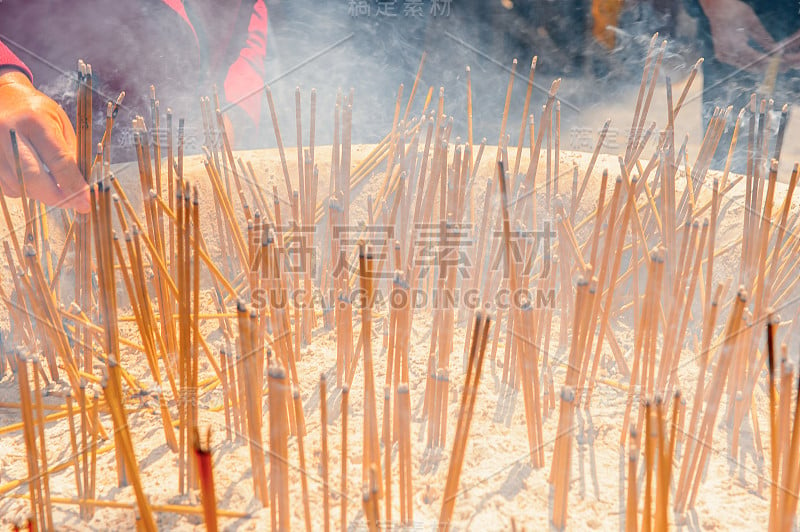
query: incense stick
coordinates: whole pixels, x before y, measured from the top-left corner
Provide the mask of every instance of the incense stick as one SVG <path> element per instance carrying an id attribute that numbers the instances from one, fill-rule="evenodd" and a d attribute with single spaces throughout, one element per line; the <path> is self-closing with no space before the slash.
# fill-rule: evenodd
<path id="1" fill-rule="evenodd" d="M 340 485 L 340 530 L 347 530 L 347 504 L 348 500 L 347 491 L 348 488 L 347 475 L 349 464 L 348 452 L 347 448 L 348 430 L 349 404 L 349 387 L 345 384 L 341 390 L 341 410 L 342 414 L 341 439 L 341 462 Z"/>
<path id="2" fill-rule="evenodd" d="M 329 470 L 328 466 L 329 462 L 328 448 L 327 429 L 328 420 L 327 417 L 327 384 L 325 375 L 323 373 L 320 377 L 319 391 L 320 397 L 321 433 L 321 460 L 322 478 L 323 500 L 323 521 L 326 532 L 330 529 L 330 506 L 329 483 Z"/>
<path id="3" fill-rule="evenodd" d="M 439 519 L 439 528 L 446 530 L 450 529 L 466 445 L 478 390 L 488 336 L 491 318 L 476 311 L 468 367 L 460 405 L 455 437 Z"/>
<path id="4" fill-rule="evenodd" d="M 306 531 L 308 532 L 312 529 L 311 522 L 311 518 L 308 489 L 308 485 L 306 469 L 305 452 L 302 432 L 298 430 L 297 437 L 298 447 L 299 465 L 301 473 L 301 477 L 302 497 L 305 527 Z M 293 390 L 293 400 L 296 419 L 303 419 L 301 399 L 299 391 Z"/>
<path id="5" fill-rule="evenodd" d="M 193 436 L 193 447 L 199 473 L 201 492 L 201 497 L 206 528 L 210 532 L 214 532 L 218 530 L 216 500 L 215 498 L 212 459 L 210 448 L 211 429 L 208 427 L 205 434 L 205 442 L 201 441 L 201 437 L 199 432 L 196 427 Z"/>

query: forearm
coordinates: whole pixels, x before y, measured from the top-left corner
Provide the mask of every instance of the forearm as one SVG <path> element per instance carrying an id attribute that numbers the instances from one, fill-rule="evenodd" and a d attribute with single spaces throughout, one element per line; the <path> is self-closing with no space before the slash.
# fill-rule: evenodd
<path id="1" fill-rule="evenodd" d="M 235 104 L 250 117 L 253 123 L 257 123 L 260 115 L 260 90 L 265 82 L 266 41 L 267 29 L 267 9 L 263 0 L 258 0 L 254 4 L 249 16 L 246 39 L 244 39 L 244 45 L 229 68 L 225 78 L 224 87 L 224 96 L 227 101 Z"/>
<path id="2" fill-rule="evenodd" d="M 30 79 L 32 79 L 32 74 L 26 65 L 4 44 L 0 41 L 0 75 L 12 70 L 22 72 Z"/>

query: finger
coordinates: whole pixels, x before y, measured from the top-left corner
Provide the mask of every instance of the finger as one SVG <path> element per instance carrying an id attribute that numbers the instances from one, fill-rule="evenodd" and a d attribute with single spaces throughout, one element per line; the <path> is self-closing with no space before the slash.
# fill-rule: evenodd
<path id="1" fill-rule="evenodd" d="M 89 212 L 89 189 L 75 162 L 75 151 L 73 142 L 71 148 L 64 136 L 62 124 L 57 113 L 53 116 L 46 113 L 44 120 L 25 121 L 24 134 L 31 142 L 36 153 L 48 169 L 53 178 L 60 188 L 63 195 L 63 201 L 62 206 L 73 208 L 82 213 Z"/>
<path id="2" fill-rule="evenodd" d="M 61 107 L 57 107 L 56 113 L 61 129 L 62 137 L 66 145 L 67 152 L 74 155 L 77 151 L 76 149 L 77 141 L 75 131 L 65 111 Z"/>
<path id="3" fill-rule="evenodd" d="M 41 201 L 49 205 L 58 205 L 63 204 L 64 198 L 56 183 L 44 168 L 28 139 L 18 135 L 17 141 L 20 165 L 27 197 Z M 4 157 L 7 163 L 11 168 L 12 182 L 19 183 L 16 167 L 16 163 L 10 143 L 3 145 Z"/>
<path id="4" fill-rule="evenodd" d="M 0 188 L 2 188 L 2 192 L 5 196 L 13 198 L 19 197 L 20 194 L 18 185 L 16 175 L 13 169 L 13 163 L 9 164 L 9 160 L 7 160 L 4 151 L 0 149 Z"/>

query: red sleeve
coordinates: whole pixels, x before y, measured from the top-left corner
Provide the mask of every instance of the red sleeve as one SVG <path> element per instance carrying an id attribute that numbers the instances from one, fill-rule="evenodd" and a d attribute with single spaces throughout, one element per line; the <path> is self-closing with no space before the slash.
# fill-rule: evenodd
<path id="1" fill-rule="evenodd" d="M 224 96 L 227 101 L 235 104 L 245 112 L 256 125 L 259 121 L 261 110 L 262 89 L 265 83 L 266 38 L 267 34 L 267 9 L 264 0 L 257 0 L 250 14 L 245 43 L 228 70 L 224 83 Z"/>
<path id="2" fill-rule="evenodd" d="M 32 74 L 28 68 L 7 46 L 0 42 L 0 67 L 14 67 L 25 73 L 32 81 Z"/>

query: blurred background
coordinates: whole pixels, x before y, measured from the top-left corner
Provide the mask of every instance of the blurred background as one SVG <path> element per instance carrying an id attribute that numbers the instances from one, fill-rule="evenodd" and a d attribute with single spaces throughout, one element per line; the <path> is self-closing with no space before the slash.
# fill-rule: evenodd
<path id="1" fill-rule="evenodd" d="M 317 143 L 331 143 L 336 91 L 354 92 L 353 142 L 376 143 L 390 130 L 399 85 L 404 84 L 407 99 L 424 51 L 426 58 L 412 114 L 420 111 L 428 89 L 445 88 L 445 112 L 454 118 L 453 136 L 466 137 L 466 66 L 471 68 L 474 140 L 497 144 L 509 75 L 515 74 L 508 121 L 511 144 L 517 144 L 531 59 L 538 56 L 531 113 L 538 117 L 550 83 L 560 77 L 561 149 L 591 151 L 607 118 L 612 122 L 602 151 L 615 154 L 627 139 L 650 40 L 655 32 L 667 43 L 648 117 L 662 129 L 668 121 L 664 84 L 669 77 L 676 98 L 681 94 L 699 57 L 706 58 L 688 91 L 676 123 L 678 134 L 689 133 L 689 158 L 697 155 L 707 122 L 716 107 L 733 106 L 714 166 L 723 163 L 736 115 L 754 93 L 772 100 L 769 136 L 774 137 L 782 105 L 796 101 L 800 91 L 800 0 L 153 0 L 58 2 L 51 0 L 0 0 L 0 42 L 4 42 L 33 68 L 35 85 L 74 116 L 76 58 L 95 64 L 94 87 L 103 102 L 124 89 L 129 92 L 119 123 L 117 161 L 136 157 L 130 147 L 130 121 L 137 113 L 149 117 L 149 85 L 155 83 L 162 111 L 171 106 L 187 123 L 187 152 L 198 153 L 203 141 L 198 97 L 212 93 L 210 80 L 198 81 L 210 62 L 209 77 L 219 85 L 228 72 L 224 60 L 233 48 L 258 44 L 257 74 L 242 91 L 262 101 L 245 122 L 236 104 L 221 105 L 236 128 L 236 148 L 274 147 L 276 142 L 262 84 L 271 86 L 285 143 L 292 146 L 295 117 L 295 88 L 302 89 L 304 118 L 307 122 L 310 89 L 318 89 Z M 784 179 L 792 162 L 800 158 L 797 146 L 786 142 L 780 178 Z M 247 11 L 268 11 L 266 25 L 261 14 L 256 37 L 248 33 Z M 798 138 L 800 125 L 790 118 L 786 139 Z M 175 14 L 184 7 L 199 34 Z M 743 171 L 744 165 L 737 162 L 733 170 Z M 262 44 L 266 26 L 266 57 Z"/>
<path id="2" fill-rule="evenodd" d="M 797 97 L 798 71 L 783 63 L 777 83 L 765 88 L 768 66 L 729 65 L 716 60 L 707 6 L 716 3 L 721 14 L 736 13 L 744 22 L 721 21 L 718 27 L 726 28 L 730 36 L 761 52 L 767 52 L 747 35 L 752 29 L 736 10 L 744 5 L 759 17 L 776 43 L 800 29 L 797 0 L 706 0 L 663 0 L 385 0 L 272 0 L 268 2 L 270 31 L 268 37 L 267 71 L 276 100 L 287 107 L 279 112 L 280 123 L 294 123 L 294 87 L 317 88 L 321 112 L 332 111 L 336 88 L 355 90 L 354 133 L 355 142 L 378 142 L 390 128 L 399 83 L 404 83 L 407 96 L 424 50 L 427 55 L 418 93 L 420 107 L 429 86 L 445 88 L 446 111 L 454 116 L 454 135 L 466 136 L 466 65 L 472 69 L 475 140 L 487 135 L 489 144 L 496 144 L 512 60 L 518 59 L 509 123 L 512 143 L 516 140 L 531 58 L 538 55 L 533 103 L 540 106 L 553 78 L 563 78 L 558 95 L 562 103 L 562 148 L 591 151 L 606 118 L 613 119 L 603 151 L 616 154 L 627 138 L 649 41 L 655 32 L 668 43 L 649 117 L 663 127 L 666 123 L 665 78 L 670 77 L 676 99 L 699 57 L 707 58 L 693 83 L 676 126 L 677 132 L 690 134 L 690 154 L 696 154 L 714 105 L 733 105 L 733 119 L 754 89 L 775 100 L 774 113 Z M 788 142 L 783 160 L 782 179 L 799 154 Z M 263 121 L 258 144 L 274 145 L 269 119 Z M 719 87 L 703 108 L 704 74 L 708 85 Z M 321 115 L 318 124 L 320 135 L 330 134 L 331 121 Z M 787 139 L 800 129 L 791 119 Z"/>
<path id="3" fill-rule="evenodd" d="M 532 56 L 538 56 L 533 102 L 541 102 L 553 79 L 564 78 L 559 92 L 564 127 L 584 123 L 580 114 L 598 112 L 630 87 L 638 89 L 648 42 L 655 31 L 670 39 L 663 69 L 676 83 L 686 77 L 699 54 L 693 43 L 697 25 L 679 0 L 606 1 L 598 3 L 618 4 L 618 8 L 599 22 L 615 26 L 598 38 L 592 34 L 595 23 L 591 0 L 491 0 L 417 1 L 295 0 L 287 1 L 269 0 L 268 75 L 276 80 L 271 84 L 276 99 L 292 107 L 294 86 L 317 87 L 322 109 L 332 109 L 336 88 L 355 89 L 354 134 L 359 142 L 377 142 L 390 126 L 399 83 L 405 83 L 408 95 L 424 50 L 427 54 L 418 96 L 421 103 L 429 86 L 445 88 L 447 111 L 455 116 L 454 133 L 465 135 L 466 95 L 465 66 L 471 66 L 476 137 L 498 133 L 512 59 L 518 60 L 512 109 L 518 123 Z M 326 52 L 293 71 L 297 66 L 322 51 Z"/>

